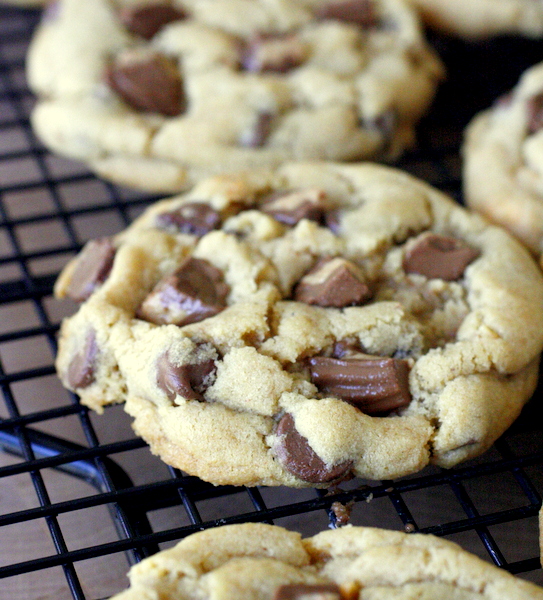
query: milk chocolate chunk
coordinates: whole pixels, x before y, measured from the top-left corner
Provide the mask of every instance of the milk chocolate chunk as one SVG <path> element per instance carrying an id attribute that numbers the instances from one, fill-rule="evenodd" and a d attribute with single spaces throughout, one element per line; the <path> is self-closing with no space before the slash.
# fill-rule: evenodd
<path id="1" fill-rule="evenodd" d="M 279 460 L 288 471 L 297 477 L 307 482 L 314 483 L 327 483 L 341 478 L 347 475 L 353 465 L 351 461 L 344 462 L 336 465 L 328 466 L 313 450 L 306 439 L 296 430 L 294 420 L 291 414 L 287 413 L 278 422 L 275 433 L 278 437 L 278 442 L 274 450 Z"/>
<path id="2" fill-rule="evenodd" d="M 330 258 L 319 261 L 314 268 L 305 275 L 296 286 L 294 293 L 294 300 L 317 306 L 340 308 L 353 305 L 359 305 L 371 298 L 372 292 L 364 280 L 364 275 L 355 264 L 342 258 Z"/>
<path id="3" fill-rule="evenodd" d="M 387 413 L 407 405 L 411 400 L 408 381 L 409 369 L 407 362 L 401 359 L 365 355 L 360 358 L 349 357 L 340 359 L 317 356 L 309 359 L 310 372 L 312 381 L 323 394 L 337 397 L 354 405 L 362 412 L 370 415 Z"/>
<path id="4" fill-rule="evenodd" d="M 119 56 L 107 66 L 105 76 L 106 82 L 128 105 L 137 110 L 157 113 L 167 116 L 177 116 L 185 111 L 186 107 L 181 76 L 176 64 L 173 60 L 157 52 L 149 53 L 142 53 L 134 51 L 127 51 Z"/>
<path id="5" fill-rule="evenodd" d="M 530 98 L 527 104 L 528 128 L 529 133 L 532 134 L 540 130 L 543 126 L 543 92 Z"/>
<path id="6" fill-rule="evenodd" d="M 301 219 L 306 219 L 318 222 L 322 222 L 328 203 L 328 199 L 324 191 L 314 188 L 306 188 L 308 189 L 295 190 L 284 192 L 280 192 L 272 195 L 264 201 L 260 208 L 265 213 L 271 216 L 278 221 L 288 226 L 295 226 Z"/>
<path id="7" fill-rule="evenodd" d="M 430 278 L 438 278 L 448 281 L 453 281 L 462 277 L 466 267 L 480 255 L 479 251 L 469 246 L 463 241 L 453 237 L 435 234 L 423 234 L 417 243 L 407 251 L 403 263 L 405 273 L 420 274 Z"/>
<path id="8" fill-rule="evenodd" d="M 341 600 L 341 595 L 340 588 L 335 584 L 306 584 L 301 583 L 297 584 L 288 584 L 280 586 L 276 591 L 273 600 Z"/>
<path id="9" fill-rule="evenodd" d="M 258 112 L 255 117 L 254 121 L 248 129 L 242 133 L 239 141 L 242 146 L 250 148 L 256 148 L 261 147 L 266 143 L 267 139 L 271 132 L 274 115 L 268 112 Z"/>
<path id="10" fill-rule="evenodd" d="M 122 8 L 119 14 L 121 22 L 129 31 L 146 39 L 150 39 L 167 24 L 174 21 L 180 20 L 185 18 L 185 13 L 169 4 L 163 3 L 153 3 L 155 4 L 128 6 Z"/>
<path id="11" fill-rule="evenodd" d="M 87 299 L 99 285 L 107 279 L 112 267 L 116 250 L 110 238 L 105 237 L 87 242 L 76 260 L 75 266 L 66 290 L 66 295 L 76 301 L 81 302 Z"/>
<path id="12" fill-rule="evenodd" d="M 221 222 L 220 214 L 204 202 L 189 202 L 172 211 L 159 214 L 156 218 L 156 226 L 162 229 L 174 230 L 179 232 L 198 236 L 202 236 L 218 227 Z"/>
<path id="13" fill-rule="evenodd" d="M 87 334 L 82 349 L 73 356 L 68 366 L 66 374 L 66 378 L 68 385 L 71 389 L 86 388 L 94 382 L 95 378 L 95 365 L 98 349 L 95 332 L 91 329 Z"/>
<path id="14" fill-rule="evenodd" d="M 341 211 L 338 209 L 334 209 L 327 212 L 324 219 L 326 225 L 334 234 L 339 235 L 341 230 Z"/>
<path id="15" fill-rule="evenodd" d="M 319 11 L 317 16 L 322 19 L 330 19 L 358 24 L 364 28 L 368 28 L 376 25 L 378 20 L 373 0 L 339 0 L 329 2 L 323 5 Z"/>
<path id="16" fill-rule="evenodd" d="M 157 384 L 159 388 L 163 390 L 172 402 L 178 394 L 188 400 L 204 400 L 203 393 L 209 386 L 216 371 L 216 365 L 214 360 L 210 359 L 200 363 L 194 363 L 183 365 L 176 365 L 171 362 L 167 353 L 159 357 L 157 364 Z"/>
<path id="17" fill-rule="evenodd" d="M 226 306 L 226 297 L 229 291 L 228 285 L 224 283 L 222 272 L 206 260 L 189 257 L 177 271 L 161 280 L 144 300 L 137 312 L 138 317 L 156 324 L 173 324 L 181 326 L 196 322 L 215 315 L 222 311 Z"/>
<path id="18" fill-rule="evenodd" d="M 243 52 L 242 61 L 243 68 L 251 72 L 271 72 L 284 73 L 300 65 L 304 62 L 306 54 L 306 49 L 300 39 L 293 35 L 273 36 L 257 36 L 250 41 Z"/>

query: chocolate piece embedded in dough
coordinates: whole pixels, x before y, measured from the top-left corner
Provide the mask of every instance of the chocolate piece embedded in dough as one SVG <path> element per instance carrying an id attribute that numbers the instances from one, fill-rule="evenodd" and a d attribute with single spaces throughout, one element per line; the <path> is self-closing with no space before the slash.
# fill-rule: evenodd
<path id="1" fill-rule="evenodd" d="M 291 35 L 270 35 L 254 37 L 247 45 L 243 53 L 242 62 L 243 67 L 248 71 L 257 73 L 268 72 L 285 73 L 298 66 L 304 62 L 306 55 L 306 50 L 305 46 L 297 36 Z"/>
<path id="2" fill-rule="evenodd" d="M 333 358 L 318 356 L 313 357 L 308 360 L 312 381 L 322 394 L 338 397 L 354 405 L 365 414 L 381 414 L 393 411 L 409 404 L 411 400 L 408 381 L 409 369 L 407 362 L 402 359 L 364 355 L 363 357 Z"/>
<path id="3" fill-rule="evenodd" d="M 448 281 L 454 281 L 463 276 L 466 267 L 480 255 L 479 251 L 469 246 L 463 241 L 453 237 L 435 234 L 423 234 L 417 243 L 406 252 L 403 263 L 404 269 L 406 273 L 423 275 L 429 278 L 438 278 Z"/>
<path id="4" fill-rule="evenodd" d="M 358 24 L 364 28 L 368 28 L 376 25 L 378 20 L 373 0 L 338 0 L 328 2 L 323 5 L 317 13 L 318 17 L 322 19 L 330 19 Z"/>
<path id="5" fill-rule="evenodd" d="M 294 300 L 318 306 L 339 308 L 361 304 L 371 298 L 372 293 L 364 278 L 362 271 L 352 262 L 342 258 L 323 259 L 299 281 L 295 289 Z"/>
<path id="6" fill-rule="evenodd" d="M 95 378 L 95 363 L 98 352 L 98 348 L 95 331 L 91 329 L 88 331 L 83 348 L 73 356 L 69 364 L 65 375 L 68 385 L 71 389 L 86 388 L 94 382 Z"/>
<path id="7" fill-rule="evenodd" d="M 286 584 L 279 587 L 276 591 L 273 600 L 342 600 L 340 589 L 337 585 L 332 583 L 328 584 L 310 584 L 299 583 L 295 584 Z"/>
<path id="8" fill-rule="evenodd" d="M 280 222 L 288 226 L 295 226 L 301 219 L 306 219 L 318 222 L 322 222 L 328 203 L 328 199 L 325 192 L 317 188 L 308 188 L 304 189 L 276 193 L 267 198 L 260 207 L 261 211 L 271 216 Z"/>
<path id="9" fill-rule="evenodd" d="M 527 104 L 527 110 L 528 130 L 530 134 L 536 133 L 538 131 L 543 127 L 543 92 L 528 99 Z"/>
<path id="10" fill-rule="evenodd" d="M 302 480 L 312 483 L 325 483 L 345 477 L 353 466 L 351 461 L 344 462 L 337 465 L 328 466 L 313 450 L 306 439 L 296 430 L 294 420 L 291 414 L 287 413 L 279 420 L 275 431 L 278 441 L 274 449 L 279 460 L 288 471 Z"/>
<path id="11" fill-rule="evenodd" d="M 223 273 L 207 261 L 190 257 L 181 266 L 177 271 L 161 280 L 143 301 L 137 312 L 138 317 L 156 324 L 173 324 L 181 326 L 196 322 L 215 315 L 222 311 L 226 306 L 226 297 L 229 292 L 229 287 L 223 280 Z"/>
<path id="12" fill-rule="evenodd" d="M 210 383 L 210 379 L 216 371 L 216 365 L 214 360 L 210 359 L 200 363 L 193 363 L 182 365 L 176 365 L 171 362 L 166 352 L 157 359 L 157 384 L 159 388 L 163 390 L 172 402 L 178 394 L 188 400 L 203 400 L 203 393 Z"/>
<path id="13" fill-rule="evenodd" d="M 189 202 L 181 206 L 173 211 L 161 213 L 156 216 L 155 222 L 158 228 L 163 229 L 172 229 L 181 233 L 185 233 L 198 236 L 202 236 L 218 227 L 221 223 L 221 219 L 220 214 L 204 202 Z"/>
<path id="14" fill-rule="evenodd" d="M 157 113 L 167 116 L 177 116 L 185 111 L 186 106 L 181 75 L 175 62 L 159 52 L 143 53 L 127 50 L 108 65 L 105 74 L 106 82 L 128 105 L 137 110 Z"/>
<path id="15" fill-rule="evenodd" d="M 97 287 L 107 279 L 112 267 L 116 250 L 110 238 L 106 237 L 88 241 L 78 256 L 68 284 L 66 290 L 66 295 L 76 301 L 81 302 L 87 299 L 94 291 Z"/>
<path id="16" fill-rule="evenodd" d="M 152 4 L 144 5 L 126 6 L 121 9 L 119 13 L 120 20 L 129 31 L 146 39 L 150 39 L 166 25 L 172 22 L 186 18 L 185 13 L 169 4 L 156 2 Z"/>

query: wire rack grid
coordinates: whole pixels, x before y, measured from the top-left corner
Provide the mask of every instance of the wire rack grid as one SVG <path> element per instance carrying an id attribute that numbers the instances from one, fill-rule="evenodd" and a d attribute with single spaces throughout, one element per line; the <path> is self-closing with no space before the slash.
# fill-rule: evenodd
<path id="1" fill-rule="evenodd" d="M 465 548 L 520 576 L 543 583 L 539 560 L 537 514 L 541 504 L 543 451 L 539 389 L 519 420 L 483 457 L 447 471 L 433 468 L 400 480 L 375 482 L 354 480 L 332 491 L 215 487 L 168 467 L 150 454 L 144 442 L 134 436 L 122 407 L 110 407 L 103 416 L 90 414 L 57 380 L 53 365 L 59 321 L 76 307 L 52 298 L 52 287 L 59 270 L 92 236 L 112 234 L 122 229 L 155 198 L 118 188 L 95 178 L 81 165 L 48 153 L 32 135 L 28 118 L 33 101 L 24 77 L 24 58 L 31 34 L 39 20 L 39 12 L 0 6 L 0 390 L 0 579 L 0 598 L 35 600 L 42 598 L 93 600 L 108 597 L 126 586 L 125 573 L 130 565 L 197 530 L 222 524 L 250 521 L 273 522 L 309 535 L 340 524 L 348 512 L 352 523 L 432 533 L 457 541 Z M 514 84 L 523 69 L 541 59 L 537 42 L 504 39 L 477 45 L 441 38 L 433 39 L 450 71 L 430 115 L 421 125 L 419 147 L 399 165 L 461 200 L 459 147 L 462 129 L 470 117 Z"/>

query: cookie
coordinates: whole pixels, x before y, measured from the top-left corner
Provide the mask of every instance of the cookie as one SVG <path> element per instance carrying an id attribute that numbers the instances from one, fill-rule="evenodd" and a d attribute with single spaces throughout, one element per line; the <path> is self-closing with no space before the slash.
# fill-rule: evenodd
<path id="1" fill-rule="evenodd" d="M 394 169 L 370 164 L 294 163 L 275 171 L 256 171 L 204 180 L 189 192 L 155 204 L 119 236 L 91 241 L 67 266 L 56 283 L 55 294 L 84 302 L 77 313 L 62 323 L 57 368 L 64 385 L 78 393 L 83 403 L 99 412 L 107 404 L 123 401 L 137 432 L 165 462 L 216 484 L 327 486 L 354 475 L 374 479 L 392 478 L 418 471 L 430 462 L 448 467 L 485 451 L 516 417 L 535 387 L 543 338 L 543 274 L 525 249 L 503 230 L 490 226 L 423 182 Z"/>
<path id="2" fill-rule="evenodd" d="M 251 600 L 437 600 L 534 600 L 543 598 L 543 588 L 515 577 L 509 573 L 482 560 L 454 543 L 431 535 L 406 533 L 367 527 L 345 527 L 302 539 L 300 535 L 277 526 L 250 523 L 218 527 L 190 535 L 174 547 L 147 558 L 129 570 L 130 588 L 110 600 L 135 600 L 159 597 L 163 600 L 187 600 L 191 599 L 228 600 L 239 597 Z"/>
<path id="3" fill-rule="evenodd" d="M 537 38 L 543 35 L 543 2 L 538 0 L 409 0 L 407 2 L 419 11 L 424 21 L 431 27 L 445 33 L 469 39 L 483 39 L 495 36 L 516 34 L 520 34 L 528 37 Z"/>
<path id="4" fill-rule="evenodd" d="M 393 159 L 414 142 L 414 125 L 425 112 L 443 75 L 443 66 L 423 38 L 415 13 L 398 0 L 304 0 L 300 2 L 253 0 L 185 0 L 176 2 L 92 0 L 61 0 L 44 20 L 28 50 L 28 80 L 39 99 L 31 119 L 36 132 L 47 146 L 57 152 L 86 162 L 99 175 L 131 187 L 167 192 L 186 189 L 202 176 L 254 167 L 272 168 L 291 159 L 353 160 L 367 157 Z"/>
<path id="5" fill-rule="evenodd" d="M 496 101 L 493 106 L 477 115 L 468 126 L 463 147 L 463 180 L 465 201 L 470 207 L 480 212 L 492 221 L 508 229 L 528 247 L 540 259 L 543 251 L 543 62 L 527 70 L 513 90 Z"/>

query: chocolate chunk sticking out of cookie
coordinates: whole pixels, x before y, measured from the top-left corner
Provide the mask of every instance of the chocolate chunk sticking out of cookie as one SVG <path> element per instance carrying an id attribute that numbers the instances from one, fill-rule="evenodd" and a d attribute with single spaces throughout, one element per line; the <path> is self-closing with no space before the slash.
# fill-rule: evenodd
<path id="1" fill-rule="evenodd" d="M 263 111 L 257 113 L 253 122 L 249 128 L 242 132 L 239 141 L 243 147 L 252 148 L 258 148 L 264 146 L 271 132 L 274 118 L 273 113 Z"/>
<path id="2" fill-rule="evenodd" d="M 403 263 L 403 267 L 406 273 L 423 275 L 429 278 L 437 278 L 449 281 L 455 281 L 462 277 L 466 267 L 480 255 L 479 251 L 471 247 L 461 240 L 453 237 L 435 234 L 422 234 L 411 248 L 407 250 Z"/>
<path id="3" fill-rule="evenodd" d="M 189 257 L 177 271 L 161 280 L 144 300 L 137 312 L 138 317 L 156 324 L 173 324 L 181 326 L 200 321 L 217 314 L 226 307 L 226 298 L 229 292 L 229 287 L 223 280 L 223 273 L 206 260 Z"/>
<path id="4" fill-rule="evenodd" d="M 411 400 L 408 380 L 409 368 L 406 360 L 366 355 L 360 355 L 359 359 L 352 357 L 340 359 L 318 356 L 313 357 L 308 360 L 310 368 L 311 380 L 323 394 L 337 397 L 354 405 L 362 412 L 371 415 L 388 413 L 408 405 Z"/>
<path id="5" fill-rule="evenodd" d="M 155 223 L 158 228 L 168 230 L 199 236 L 199 237 L 219 227 L 221 223 L 221 218 L 220 214 L 204 202 L 189 202 L 172 211 L 161 213 L 156 216 Z"/>
<path id="6" fill-rule="evenodd" d="M 293 226 L 303 219 L 311 220 L 319 223 L 323 220 L 328 204 L 328 199 L 325 192 L 317 188 L 306 188 L 306 189 L 281 192 L 272 195 L 266 199 L 260 207 L 261 211 L 271 216 L 278 221 L 288 226 Z"/>
<path id="7" fill-rule="evenodd" d="M 152 4 L 144 5 L 126 6 L 121 9 L 119 15 L 120 19 L 123 24 L 130 32 L 148 40 L 150 39 L 167 24 L 175 21 L 184 19 L 186 14 L 177 8 L 167 3 L 158 2 Z"/>
<path id="8" fill-rule="evenodd" d="M 142 52 L 131 50 L 127 50 L 117 56 L 106 68 L 105 77 L 107 83 L 128 105 L 137 110 L 156 113 L 172 117 L 182 114 L 186 109 L 186 104 L 181 76 L 175 61 L 157 52 Z"/>
<path id="9" fill-rule="evenodd" d="M 331 19 L 341 21 L 354 23 L 365 28 L 373 27 L 377 24 L 378 20 L 373 0 L 335 0 L 324 4 L 318 12 L 318 16 L 322 19 Z"/>
<path id="10" fill-rule="evenodd" d="M 294 292 L 294 299 L 307 304 L 339 308 L 361 304 L 370 299 L 372 295 L 371 291 L 365 280 L 364 274 L 356 264 L 344 258 L 323 258 L 299 281 Z"/>
<path id="11" fill-rule="evenodd" d="M 76 389 L 85 388 L 91 385 L 95 379 L 95 364 L 98 353 L 98 347 L 94 330 L 90 329 L 86 335 L 84 344 L 82 349 L 73 356 L 68 366 L 65 376 L 68 386 L 72 389 Z"/>
<path id="12" fill-rule="evenodd" d="M 163 353 L 157 360 L 157 384 L 159 388 L 163 390 L 172 402 L 178 394 L 188 400 L 204 400 L 203 393 L 209 386 L 216 372 L 216 365 L 214 360 L 210 359 L 200 363 L 195 363 L 180 365 L 176 365 L 172 363 L 167 353 Z"/>
<path id="13" fill-rule="evenodd" d="M 313 450 L 306 439 L 296 430 L 294 420 L 291 414 L 287 413 L 278 422 L 275 432 L 278 440 L 274 449 L 279 460 L 288 471 L 304 481 L 312 483 L 323 483 L 341 479 L 347 476 L 352 466 L 351 460 L 336 465 L 328 466 Z"/>
<path id="14" fill-rule="evenodd" d="M 342 600 L 340 588 L 335 584 L 307 584 L 299 583 L 297 584 L 286 584 L 279 587 L 276 591 L 273 600 Z"/>
<path id="15" fill-rule="evenodd" d="M 275 36 L 268 35 L 264 36 L 257 36 L 250 40 L 244 50 L 242 58 L 242 65 L 245 70 L 256 73 L 267 72 L 285 73 L 299 66 L 305 61 L 306 55 L 306 48 L 302 41 L 296 35 L 289 35 Z"/>
<path id="16" fill-rule="evenodd" d="M 543 93 L 530 97 L 527 103 L 527 110 L 528 130 L 530 134 L 536 133 L 538 131 L 543 127 Z"/>
<path id="17" fill-rule="evenodd" d="M 77 259 L 66 289 L 65 294 L 77 302 L 81 302 L 89 298 L 96 288 L 107 279 L 112 267 L 116 250 L 110 238 L 105 237 L 87 242 Z"/>

